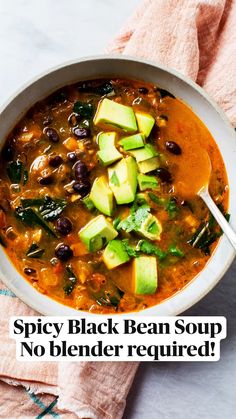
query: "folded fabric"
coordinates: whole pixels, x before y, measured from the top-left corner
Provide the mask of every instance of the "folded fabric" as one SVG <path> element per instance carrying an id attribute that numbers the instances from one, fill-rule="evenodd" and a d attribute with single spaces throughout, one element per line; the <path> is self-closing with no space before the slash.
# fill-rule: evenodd
<path id="1" fill-rule="evenodd" d="M 226 112 L 232 123 L 236 125 L 236 61 L 236 33 L 234 25 L 236 21 L 236 0 L 145 0 L 111 45 L 108 51 L 142 57 L 174 68 L 201 84 L 216 100 Z M 78 363 L 20 363 L 15 360 L 15 349 L 14 342 L 8 338 L 8 323 L 10 315 L 32 315 L 37 314 L 25 305 L 0 283 L 0 380 L 0 418 L 25 418 L 42 417 L 48 414 L 54 417 L 99 419 L 104 418 L 118 419 L 122 417 L 125 405 L 125 400 L 139 363 L 98 363 L 94 362 Z"/>
<path id="2" fill-rule="evenodd" d="M 236 0 L 145 0 L 108 48 L 109 52 L 141 57 L 173 68 L 197 82 L 213 97 L 226 113 L 234 126 L 236 126 L 236 33 L 235 29 L 236 15 Z"/>

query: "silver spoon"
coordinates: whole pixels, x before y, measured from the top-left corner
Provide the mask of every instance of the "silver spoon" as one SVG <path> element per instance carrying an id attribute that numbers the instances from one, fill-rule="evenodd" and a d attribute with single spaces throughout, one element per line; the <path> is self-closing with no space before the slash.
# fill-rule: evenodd
<path id="1" fill-rule="evenodd" d="M 200 196 L 207 206 L 216 220 L 223 231 L 226 235 L 228 239 L 231 243 L 235 250 L 236 250 L 236 234 L 215 203 L 211 197 L 209 193 L 209 191 L 208 187 L 212 168 L 210 159 L 208 155 L 209 167 L 209 175 L 206 183 L 199 189 L 198 194 Z"/>

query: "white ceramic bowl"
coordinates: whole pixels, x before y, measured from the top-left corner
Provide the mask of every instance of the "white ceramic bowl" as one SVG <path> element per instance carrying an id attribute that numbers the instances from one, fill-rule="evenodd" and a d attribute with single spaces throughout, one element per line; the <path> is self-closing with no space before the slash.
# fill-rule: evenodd
<path id="1" fill-rule="evenodd" d="M 129 57 L 113 56 L 98 56 L 67 63 L 52 69 L 37 77 L 18 91 L 0 110 L 0 146 L 1 148 L 7 135 L 30 107 L 36 102 L 46 97 L 58 88 L 83 80 L 102 77 L 118 77 L 137 79 L 156 84 L 163 88 L 168 90 L 188 104 L 208 128 L 215 140 L 220 150 L 224 160 L 228 176 L 230 190 L 229 211 L 231 215 L 230 225 L 236 230 L 236 184 L 235 173 L 236 151 L 236 140 L 234 131 L 224 114 L 218 107 L 200 87 L 175 71 L 144 61 Z M 235 252 L 224 235 L 220 241 L 214 253 L 205 267 L 184 289 L 162 303 L 142 311 L 142 315 L 175 315 L 179 314 L 197 302 L 215 286 L 229 267 L 235 256 Z M 4 250 L 0 247 L 0 276 L 8 287 L 22 300 L 40 313 L 50 315 L 76 315 L 78 311 L 63 305 L 38 292 L 19 274 L 6 256 Z"/>

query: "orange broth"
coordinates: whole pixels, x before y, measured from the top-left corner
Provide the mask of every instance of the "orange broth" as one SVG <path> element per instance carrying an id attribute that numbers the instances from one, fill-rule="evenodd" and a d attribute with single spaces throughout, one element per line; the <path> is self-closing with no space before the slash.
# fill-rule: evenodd
<path id="1" fill-rule="evenodd" d="M 204 181 L 206 176 L 204 162 L 201 158 L 203 149 L 209 154 L 212 167 L 210 190 L 211 196 L 225 213 L 228 203 L 228 187 L 227 176 L 222 158 L 216 143 L 205 126 L 186 104 L 156 86 L 137 81 L 119 79 L 82 82 L 64 88 L 39 103 L 35 104 L 8 136 L 0 158 L 0 238 L 11 261 L 24 278 L 40 292 L 64 304 L 76 309 L 99 313 L 118 313 L 140 310 L 157 304 L 170 297 L 187 285 L 206 265 L 218 241 L 220 231 L 202 200 L 196 195 L 197 179 Z M 100 214 L 98 210 L 85 207 L 84 199 L 89 193 L 94 180 L 101 175 L 107 176 L 107 169 L 99 162 L 97 138 L 102 129 L 94 125 L 93 118 L 99 103 L 106 96 L 110 99 L 139 111 L 147 112 L 155 118 L 155 124 L 146 142 L 152 144 L 158 152 L 159 166 L 170 173 L 171 181 L 166 182 L 155 170 L 150 174 L 158 179 L 158 186 L 156 190 L 149 189 L 142 192 L 146 204 L 162 225 L 161 239 L 152 243 L 164 253 L 163 259 L 157 256 L 158 286 L 154 294 L 139 295 L 134 293 L 133 256 L 129 262 L 109 270 L 103 262 L 103 248 L 95 252 L 89 252 L 79 235 L 80 230 L 91 220 Z M 61 213 L 44 220 L 44 225 L 27 222 L 18 216 L 22 213 L 22 202 L 27 199 L 46 199 L 63 201 L 63 206 L 56 209 Z M 77 161 L 82 161 L 87 169 L 81 193 L 74 188 L 75 180 L 74 168 Z M 121 230 L 118 237 L 135 249 L 143 238 L 136 232 L 127 233 Z M 117 205 L 112 217 L 107 217 L 111 223 L 119 217 L 123 219 L 129 215 L 132 207 L 131 203 L 126 205 Z M 72 111 L 77 101 L 90 105 L 90 111 L 82 109 L 82 115 Z M 182 154 L 175 154 L 166 147 L 166 141 L 174 141 L 180 148 Z M 54 251 L 62 243 L 69 256 L 66 261 Z M 181 195 L 180 184 L 187 176 L 189 188 Z M 42 208 L 36 205 L 29 207 L 40 216 L 42 221 Z M 129 154 L 117 142 L 116 147 L 124 155 Z M 118 130 L 119 140 L 128 134 Z M 80 132 L 80 139 L 76 133 L 76 128 L 86 131 Z M 204 234 L 202 239 L 197 236 L 202 230 Z M 106 131 L 115 130 L 107 126 Z M 63 224 L 61 218 L 69 220 Z"/>

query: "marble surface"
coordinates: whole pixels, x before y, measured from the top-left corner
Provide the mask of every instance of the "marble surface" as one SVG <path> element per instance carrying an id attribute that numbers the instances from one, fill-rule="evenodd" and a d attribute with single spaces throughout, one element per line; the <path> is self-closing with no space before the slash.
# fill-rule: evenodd
<path id="1" fill-rule="evenodd" d="M 0 55 L 1 59 L 0 72 L 0 103 L 4 102 L 10 94 L 21 85 L 40 72 L 63 61 L 73 59 L 82 56 L 102 53 L 107 44 L 141 0 L 27 0 L 0 0 Z M 184 419 L 196 419 L 200 417 L 207 419 L 232 419 L 236 417 L 236 399 L 235 395 L 236 381 L 236 264 L 234 264 L 217 287 L 199 303 L 185 314 L 190 315 L 225 315 L 228 321 L 228 338 L 222 343 L 221 360 L 216 363 L 148 363 L 141 365 L 128 398 L 125 419 Z"/>

